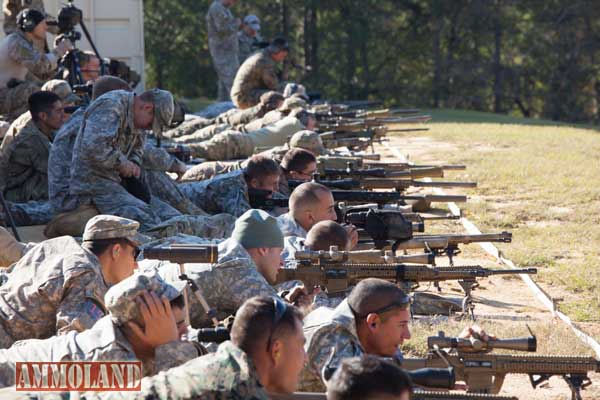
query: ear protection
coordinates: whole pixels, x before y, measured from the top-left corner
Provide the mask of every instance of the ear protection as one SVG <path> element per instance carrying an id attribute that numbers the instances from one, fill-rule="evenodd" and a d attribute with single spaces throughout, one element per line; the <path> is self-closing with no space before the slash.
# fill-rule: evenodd
<path id="1" fill-rule="evenodd" d="M 21 30 L 25 32 L 32 32 L 39 23 L 45 19 L 45 16 L 41 12 L 34 9 L 30 9 L 26 8 L 20 12 L 17 16 L 17 27 Z"/>

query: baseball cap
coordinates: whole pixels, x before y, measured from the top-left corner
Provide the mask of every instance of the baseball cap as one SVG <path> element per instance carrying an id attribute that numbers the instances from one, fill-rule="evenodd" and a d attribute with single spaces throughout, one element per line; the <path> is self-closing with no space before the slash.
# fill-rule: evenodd
<path id="1" fill-rule="evenodd" d="M 41 91 L 49 91 L 54 93 L 60 98 L 63 103 L 77 103 L 81 102 L 81 98 L 73 93 L 71 87 L 67 81 L 58 79 L 52 79 L 47 82 L 42 86 Z"/>
<path id="2" fill-rule="evenodd" d="M 133 275 L 116 284 L 109 289 L 105 295 L 104 299 L 106 308 L 109 312 L 114 323 L 120 324 L 124 324 L 125 322 L 138 319 L 140 315 L 139 307 L 135 299 L 147 291 L 153 291 L 159 298 L 164 296 L 170 301 L 182 295 L 187 282 L 180 280 L 165 280 L 159 274 L 157 269 L 151 268 L 137 270 Z"/>
<path id="3" fill-rule="evenodd" d="M 139 234 L 138 231 L 140 224 L 136 221 L 129 219 L 111 215 L 101 215 L 103 214 L 92 217 L 86 224 L 83 235 L 83 241 L 89 241 L 105 239 L 123 238 L 138 246 L 148 240 L 144 235 Z"/>
<path id="4" fill-rule="evenodd" d="M 273 248 L 284 247 L 284 238 L 276 219 L 263 210 L 252 209 L 247 211 L 237 219 L 231 237 L 239 243 L 245 248 Z"/>
<path id="5" fill-rule="evenodd" d="M 260 19 L 255 15 L 248 15 L 244 18 L 243 22 L 244 24 L 249 26 L 253 29 L 258 32 L 261 29 L 260 24 Z"/>
<path id="6" fill-rule="evenodd" d="M 323 155 L 327 153 L 322 140 L 319 134 L 313 131 L 307 130 L 303 130 L 295 133 L 291 138 L 289 142 L 290 148 L 302 148 L 312 152 L 318 155 Z"/>
<path id="7" fill-rule="evenodd" d="M 152 129 L 155 136 L 159 137 L 163 131 L 169 130 L 174 113 L 174 100 L 172 94 L 168 91 L 157 89 L 152 89 L 154 109 L 154 117 Z"/>

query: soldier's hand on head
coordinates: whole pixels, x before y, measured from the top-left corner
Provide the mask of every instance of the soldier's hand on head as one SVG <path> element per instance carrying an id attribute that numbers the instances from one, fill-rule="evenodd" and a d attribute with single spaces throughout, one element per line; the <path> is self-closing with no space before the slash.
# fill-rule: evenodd
<path id="1" fill-rule="evenodd" d="M 154 292 L 147 292 L 135 299 L 144 320 L 144 328 L 139 327 L 135 322 L 128 322 L 127 324 L 134 335 L 134 339 L 139 341 L 153 348 L 179 339 L 179 336 L 175 319 L 169 301 L 166 297 L 159 298 Z"/>
<path id="2" fill-rule="evenodd" d="M 460 338 L 474 338 L 486 342 L 491 339 L 496 339 L 496 335 L 486 333 L 484 329 L 477 325 L 471 325 L 473 326 L 465 327 L 459 335 Z"/>

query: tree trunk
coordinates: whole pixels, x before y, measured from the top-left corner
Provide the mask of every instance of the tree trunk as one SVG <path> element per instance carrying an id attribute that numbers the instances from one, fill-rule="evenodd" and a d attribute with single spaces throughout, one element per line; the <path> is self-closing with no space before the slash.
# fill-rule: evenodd
<path id="1" fill-rule="evenodd" d="M 502 70 L 501 58 L 502 46 L 502 39 L 503 29 L 499 15 L 494 20 L 494 51 L 493 62 L 494 84 L 494 113 L 503 113 L 503 93 Z M 500 10 L 496 8 L 496 12 L 500 12 Z"/>

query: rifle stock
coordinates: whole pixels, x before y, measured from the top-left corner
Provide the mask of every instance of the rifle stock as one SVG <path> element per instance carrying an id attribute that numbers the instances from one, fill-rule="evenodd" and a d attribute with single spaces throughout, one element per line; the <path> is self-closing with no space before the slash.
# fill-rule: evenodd
<path id="1" fill-rule="evenodd" d="M 401 367 L 408 370 L 427 368 L 434 368 L 445 367 L 448 363 L 454 368 L 457 380 L 466 382 L 470 392 L 489 393 L 497 393 L 501 390 L 506 374 L 528 374 L 534 388 L 551 376 L 557 375 L 563 377 L 569 384 L 575 399 L 581 390 L 590 383 L 587 373 L 600 371 L 600 362 L 592 357 L 537 355 L 504 355 L 469 353 L 462 353 L 458 355 L 439 352 L 429 354 L 424 358 L 404 358 Z"/>
<path id="2" fill-rule="evenodd" d="M 312 264 L 299 261 L 296 268 L 284 268 L 279 270 L 277 277 L 277 283 L 282 283 L 287 281 L 300 280 L 308 287 L 323 286 L 332 294 L 344 292 L 349 287 L 364 279 L 371 278 L 377 278 L 397 282 L 438 282 L 450 280 L 458 280 L 468 282 L 475 282 L 477 278 L 488 277 L 492 275 L 525 273 L 534 275 L 538 271 L 532 268 L 517 270 L 497 270 L 487 269 L 480 266 L 438 267 L 429 267 L 421 265 L 395 264 L 372 264 L 366 263 L 341 264 L 328 263 Z"/>

